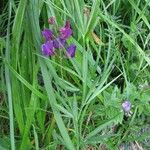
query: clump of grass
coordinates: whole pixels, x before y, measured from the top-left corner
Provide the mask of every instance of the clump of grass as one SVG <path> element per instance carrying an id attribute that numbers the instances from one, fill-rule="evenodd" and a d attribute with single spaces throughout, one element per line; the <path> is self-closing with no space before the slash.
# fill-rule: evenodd
<path id="1" fill-rule="evenodd" d="M 147 1 L 135 0 L 134 2 L 130 0 L 126 1 L 122 0 L 110 1 L 97 0 L 93 1 L 75 0 L 70 1 L 60 0 L 47 1 L 37 0 L 30 1 L 24 0 L 17 1 L 11 0 L 6 5 L 2 5 L 2 11 L 0 24 L 2 28 L 0 31 L 0 68 L 1 72 L 0 83 L 0 116 L 1 120 L 0 127 L 0 149 L 54 149 L 66 149 L 75 150 L 93 148 L 118 149 L 118 148 L 135 146 L 139 148 L 148 148 L 148 144 L 149 134 L 141 131 L 148 126 L 149 122 L 148 118 L 150 113 L 150 108 L 149 104 L 150 96 L 149 91 L 150 87 L 149 64 L 150 66 L 149 43 L 150 37 L 149 32 L 150 28 L 149 11 L 150 3 Z M 73 33 L 72 37 L 68 39 L 68 44 L 73 43 L 77 48 L 75 58 L 68 58 L 57 55 L 50 57 L 43 56 L 41 52 L 42 37 L 41 32 L 44 28 L 53 28 L 48 22 L 48 18 L 52 16 L 56 18 L 56 26 L 58 30 L 63 25 L 66 20 L 70 21 Z M 129 100 L 132 106 L 129 111 L 124 112 L 122 108 L 122 103 Z"/>

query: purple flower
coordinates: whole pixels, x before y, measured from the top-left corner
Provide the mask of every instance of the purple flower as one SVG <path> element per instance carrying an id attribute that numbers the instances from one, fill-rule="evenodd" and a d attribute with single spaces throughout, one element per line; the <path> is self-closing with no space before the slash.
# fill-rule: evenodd
<path id="1" fill-rule="evenodd" d="M 68 21 L 66 21 L 66 23 L 64 27 L 60 28 L 60 30 L 59 30 L 61 34 L 60 33 L 60 38 L 63 39 L 68 39 L 72 34 L 72 29 L 70 27 L 70 22 Z"/>
<path id="2" fill-rule="evenodd" d="M 59 36 L 57 39 L 53 40 L 53 44 L 54 48 L 62 48 L 65 44 L 66 40 L 65 39 L 61 39 Z"/>
<path id="3" fill-rule="evenodd" d="M 53 16 L 49 18 L 48 21 L 49 24 L 54 25 L 55 23 L 55 17 Z"/>
<path id="4" fill-rule="evenodd" d="M 46 43 L 42 44 L 41 48 L 42 50 L 43 55 L 47 56 L 51 56 L 55 54 L 54 51 L 53 42 L 47 41 Z"/>
<path id="5" fill-rule="evenodd" d="M 67 49 L 67 56 L 72 58 L 73 57 L 75 56 L 76 46 L 77 45 L 71 44 Z"/>
<path id="6" fill-rule="evenodd" d="M 44 29 L 42 32 L 42 34 L 46 41 L 52 40 L 53 39 L 53 35 L 52 31 L 48 29 Z"/>
<path id="7" fill-rule="evenodd" d="M 122 109 L 125 111 L 123 112 L 128 112 L 126 113 L 130 112 L 131 106 L 131 105 L 130 101 L 126 100 L 128 101 L 124 101 L 122 104 Z"/>

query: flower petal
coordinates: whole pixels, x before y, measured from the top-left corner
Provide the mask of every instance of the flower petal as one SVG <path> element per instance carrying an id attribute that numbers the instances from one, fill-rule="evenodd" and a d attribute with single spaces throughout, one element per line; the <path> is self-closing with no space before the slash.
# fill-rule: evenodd
<path id="1" fill-rule="evenodd" d="M 61 34 L 60 37 L 62 39 L 68 39 L 72 34 L 72 29 L 70 27 L 70 22 L 68 21 L 66 21 L 66 23 L 64 27 L 60 28 L 60 30 L 59 30 Z"/>
<path id="2" fill-rule="evenodd" d="M 131 105 L 130 101 L 125 101 L 122 103 L 122 107 L 124 111 L 125 112 L 130 112 L 131 106 Z"/>
<path id="3" fill-rule="evenodd" d="M 76 45 L 72 44 L 67 48 L 67 56 L 73 58 L 71 57 L 75 57 L 76 47 Z"/>
<path id="4" fill-rule="evenodd" d="M 53 42 L 51 42 L 47 41 L 46 43 L 42 44 L 41 48 L 42 50 L 42 54 L 46 56 L 50 56 L 54 55 L 54 51 Z"/>
<path id="5" fill-rule="evenodd" d="M 44 29 L 42 32 L 42 34 L 46 41 L 52 40 L 53 38 L 53 32 L 49 29 Z"/>

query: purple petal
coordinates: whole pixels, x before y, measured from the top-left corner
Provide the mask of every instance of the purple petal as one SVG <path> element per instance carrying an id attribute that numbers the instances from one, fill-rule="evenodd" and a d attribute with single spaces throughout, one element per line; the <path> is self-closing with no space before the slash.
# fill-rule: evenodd
<path id="1" fill-rule="evenodd" d="M 53 44 L 54 48 L 62 48 L 65 44 L 66 40 L 65 42 L 65 39 L 62 39 L 59 37 L 53 41 Z"/>
<path id="2" fill-rule="evenodd" d="M 70 22 L 68 21 L 66 21 L 66 23 L 64 27 L 63 27 L 59 30 L 61 34 L 60 33 L 60 38 L 63 39 L 68 39 L 72 34 L 72 29 L 70 27 Z"/>
<path id="3" fill-rule="evenodd" d="M 76 45 L 72 44 L 67 48 L 67 56 L 73 58 L 71 57 L 75 57 L 76 47 Z"/>
<path id="4" fill-rule="evenodd" d="M 51 42 L 47 41 L 46 43 L 42 44 L 41 48 L 42 50 L 42 54 L 46 56 L 50 56 L 54 55 L 54 51 L 53 42 Z"/>
<path id="5" fill-rule="evenodd" d="M 70 22 L 68 21 L 66 21 L 65 26 L 65 28 L 70 28 Z"/>
<path id="6" fill-rule="evenodd" d="M 44 29 L 42 32 L 42 34 L 46 41 L 52 40 L 53 38 L 53 32 L 52 31 L 48 29 Z"/>
<path id="7" fill-rule="evenodd" d="M 130 101 L 125 101 L 122 103 L 122 107 L 124 111 L 125 112 L 130 112 L 131 106 L 131 105 Z"/>

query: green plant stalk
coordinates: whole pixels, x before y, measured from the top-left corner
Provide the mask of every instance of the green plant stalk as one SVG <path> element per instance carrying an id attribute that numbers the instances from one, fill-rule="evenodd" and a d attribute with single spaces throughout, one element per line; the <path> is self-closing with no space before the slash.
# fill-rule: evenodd
<path id="1" fill-rule="evenodd" d="M 14 125 L 13 121 L 14 123 L 13 110 L 12 95 L 11 88 L 11 84 L 10 73 L 8 68 L 5 64 L 5 74 L 6 84 L 8 97 L 9 111 L 10 127 L 10 132 L 11 148 L 13 150 L 15 150 L 15 145 L 14 130 Z M 12 5 L 10 1 L 9 3 L 9 15 L 7 29 L 6 45 L 6 61 L 8 61 L 9 63 L 10 59 L 10 22 L 12 10 Z"/>

